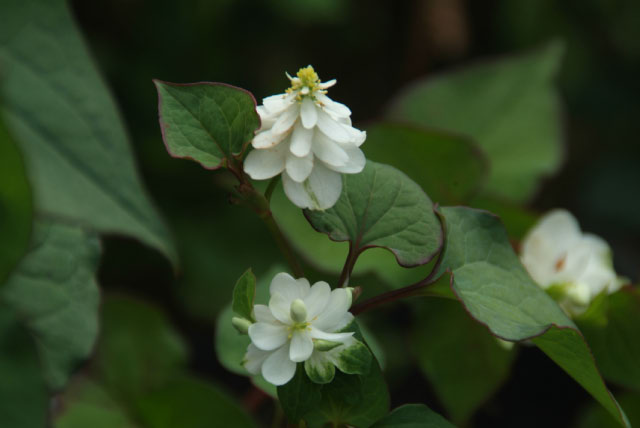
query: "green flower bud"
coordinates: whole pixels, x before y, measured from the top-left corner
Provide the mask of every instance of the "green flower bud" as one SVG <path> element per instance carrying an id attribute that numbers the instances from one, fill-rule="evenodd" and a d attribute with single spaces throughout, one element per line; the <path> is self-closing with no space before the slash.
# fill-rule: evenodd
<path id="1" fill-rule="evenodd" d="M 241 334 L 247 334 L 249 328 L 253 323 L 249 320 L 245 318 L 237 317 L 233 317 L 232 320 L 232 324 L 237 331 Z"/>
<path id="2" fill-rule="evenodd" d="M 307 311 L 306 307 L 304 303 L 301 299 L 296 299 L 291 303 L 290 310 L 290 315 L 292 320 L 296 323 L 304 323 L 307 318 Z"/>
<path id="3" fill-rule="evenodd" d="M 335 348 L 343 344 L 340 342 L 331 341 L 319 339 L 315 339 L 317 340 L 314 340 L 314 348 L 319 351 L 321 352 L 325 352 Z"/>

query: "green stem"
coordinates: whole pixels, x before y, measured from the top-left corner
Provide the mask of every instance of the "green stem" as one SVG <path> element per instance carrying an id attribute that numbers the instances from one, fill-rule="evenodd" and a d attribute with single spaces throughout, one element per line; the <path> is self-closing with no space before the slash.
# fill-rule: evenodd
<path id="1" fill-rule="evenodd" d="M 355 264 L 360 252 L 358 249 L 354 249 L 354 246 L 349 242 L 349 251 L 344 265 L 338 281 L 338 287 L 345 287 L 349 285 L 349 281 Z"/>
<path id="2" fill-rule="evenodd" d="M 265 191 L 264 196 L 268 203 L 270 204 L 271 198 L 272 195 L 275 189 L 275 188 L 280 180 L 281 175 L 276 175 L 278 176 L 273 177 L 269 183 L 267 188 Z"/>

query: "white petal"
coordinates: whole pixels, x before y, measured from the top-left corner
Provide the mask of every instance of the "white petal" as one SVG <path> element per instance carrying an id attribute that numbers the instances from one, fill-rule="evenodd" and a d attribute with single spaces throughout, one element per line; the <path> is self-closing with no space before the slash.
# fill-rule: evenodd
<path id="1" fill-rule="evenodd" d="M 329 302 L 331 291 L 329 284 L 323 281 L 319 281 L 312 286 L 309 294 L 305 297 L 304 302 L 307 309 L 308 319 L 312 319 L 321 313 Z"/>
<path id="2" fill-rule="evenodd" d="M 288 332 L 286 327 L 267 323 L 258 322 L 253 324 L 249 327 L 248 334 L 255 346 L 262 350 L 269 351 L 276 349 L 286 343 L 288 338 Z"/>
<path id="3" fill-rule="evenodd" d="M 260 304 L 256 304 L 258 305 L 254 305 L 254 315 L 257 322 L 268 323 L 277 325 L 278 321 L 276 319 L 272 314 L 268 306 Z"/>
<path id="4" fill-rule="evenodd" d="M 284 385 L 292 379 L 296 370 L 296 363 L 289 359 L 289 346 L 284 346 L 272 353 L 264 362 L 262 366 L 262 375 L 267 381 L 277 386 Z"/>
<path id="5" fill-rule="evenodd" d="M 302 299 L 308 294 L 310 287 L 309 283 L 305 278 L 296 279 L 287 273 L 281 272 L 274 276 L 270 284 L 270 294 L 279 293 L 286 297 L 291 301 L 297 298 Z"/>
<path id="6" fill-rule="evenodd" d="M 252 178 L 256 180 L 262 180 L 271 178 L 279 174 L 285 169 L 287 152 L 286 144 L 282 144 L 270 149 L 254 149 L 248 154 L 244 161 L 243 167 L 245 172 Z"/>
<path id="7" fill-rule="evenodd" d="M 336 203 L 340 196 L 342 188 L 342 179 L 339 173 L 330 170 L 320 163 L 316 163 L 308 179 L 304 183 L 299 183 L 293 180 L 285 171 L 282 175 L 283 184 L 285 192 L 288 198 L 297 206 L 304 209 L 323 210 L 330 208 Z"/>
<path id="8" fill-rule="evenodd" d="M 318 119 L 318 110 L 313 100 L 309 97 L 305 97 L 301 104 L 300 112 L 300 116 L 302 124 L 305 128 L 310 129 L 314 127 Z"/>
<path id="9" fill-rule="evenodd" d="M 303 182 L 308 178 L 312 171 L 314 164 L 314 157 L 312 153 L 310 153 L 304 157 L 298 157 L 290 152 L 286 159 L 286 170 L 289 176 L 294 180 L 298 182 Z"/>
<path id="10" fill-rule="evenodd" d="M 269 114 L 269 113 L 264 106 L 260 105 L 256 109 L 261 121 L 261 125 L 259 131 L 267 130 L 273 126 L 277 117 L 276 115 Z"/>
<path id="11" fill-rule="evenodd" d="M 271 356 L 272 351 L 265 351 L 258 348 L 252 343 L 248 347 L 243 361 L 243 365 L 248 372 L 255 375 L 260 374 L 261 368 L 264 361 L 270 354 Z"/>
<path id="12" fill-rule="evenodd" d="M 284 295 L 276 292 L 272 294 L 269 303 L 269 308 L 274 317 L 282 323 L 288 325 L 294 324 L 292 320 L 291 321 L 290 312 L 291 304 L 294 299 Z"/>
<path id="13" fill-rule="evenodd" d="M 340 143 L 344 143 L 348 142 L 352 139 L 351 135 L 345 128 L 346 126 L 340 123 L 335 120 L 327 113 L 320 109 L 317 114 L 317 125 L 320 130 L 328 137 L 333 140 Z"/>
<path id="14" fill-rule="evenodd" d="M 353 321 L 354 317 L 350 312 L 346 312 L 342 319 L 334 326 L 333 331 L 339 331 L 345 328 L 346 327 Z"/>
<path id="15" fill-rule="evenodd" d="M 295 124 L 291 137 L 290 152 L 299 157 L 304 157 L 310 153 L 314 134 L 314 128 L 309 129 L 305 128 L 300 121 Z"/>
<path id="16" fill-rule="evenodd" d="M 322 82 L 316 86 L 320 89 L 327 89 L 333 86 L 337 83 L 337 80 L 335 79 L 331 79 L 331 80 L 324 82 Z"/>
<path id="17" fill-rule="evenodd" d="M 313 342 L 310 335 L 308 331 L 304 330 L 297 330 L 293 332 L 290 345 L 289 357 L 292 361 L 296 362 L 300 362 L 304 361 L 310 357 L 313 350 Z"/>
<path id="18" fill-rule="evenodd" d="M 340 324 L 351 305 L 351 294 L 347 289 L 342 288 L 332 290 L 329 302 L 324 310 L 312 324 L 314 328 L 327 332 L 332 332 L 336 331 L 339 324 Z"/>
<path id="19" fill-rule="evenodd" d="M 268 113 L 271 115 L 277 115 L 281 113 L 292 105 L 295 101 L 293 97 L 289 94 L 284 93 L 267 97 L 263 99 L 263 105 Z"/>
<path id="20" fill-rule="evenodd" d="M 265 149 L 272 148 L 279 144 L 283 139 L 287 137 L 287 134 L 275 134 L 270 130 L 266 130 L 261 132 L 256 135 L 252 141 L 252 146 L 257 149 Z"/>
<path id="21" fill-rule="evenodd" d="M 280 134 L 287 133 L 293 126 L 299 115 L 299 109 L 297 105 L 293 105 L 283 112 L 281 114 L 275 122 L 270 131 L 275 134 Z"/>
<path id="22" fill-rule="evenodd" d="M 361 172 L 364 168 L 366 164 L 366 159 L 364 154 L 360 148 L 350 145 L 343 145 L 342 147 L 347 154 L 349 158 L 345 165 L 339 166 L 328 165 L 329 168 L 340 173 L 353 174 Z"/>
<path id="23" fill-rule="evenodd" d="M 316 98 L 320 103 L 324 105 L 324 108 L 328 110 L 335 115 L 339 117 L 350 117 L 351 113 L 350 109 L 345 105 L 341 103 L 336 102 L 327 96 L 323 94 L 317 94 Z"/>
<path id="24" fill-rule="evenodd" d="M 348 339 L 354 334 L 353 332 L 339 333 L 328 333 L 318 329 L 312 326 L 311 330 L 310 335 L 313 339 L 318 339 L 331 341 L 338 342 L 344 342 Z"/>
<path id="25" fill-rule="evenodd" d="M 314 138 L 312 149 L 313 153 L 322 161 L 332 166 L 345 166 L 349 160 L 349 156 L 345 150 L 338 144 L 329 138 L 322 132 L 316 132 Z"/>

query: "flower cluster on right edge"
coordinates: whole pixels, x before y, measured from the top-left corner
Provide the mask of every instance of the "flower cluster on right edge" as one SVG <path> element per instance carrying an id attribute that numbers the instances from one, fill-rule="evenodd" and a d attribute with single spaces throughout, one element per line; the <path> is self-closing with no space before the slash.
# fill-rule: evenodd
<path id="1" fill-rule="evenodd" d="M 529 231 L 522 243 L 520 257 L 523 264 L 533 279 L 543 288 L 558 299 L 560 305 L 570 316 L 577 316 L 583 313 L 596 296 L 602 293 L 610 294 L 618 290 L 624 282 L 616 273 L 613 267 L 611 249 L 603 239 L 595 235 L 582 232 L 577 221 L 568 211 L 558 209 L 550 212 L 541 218 L 537 224 Z"/>

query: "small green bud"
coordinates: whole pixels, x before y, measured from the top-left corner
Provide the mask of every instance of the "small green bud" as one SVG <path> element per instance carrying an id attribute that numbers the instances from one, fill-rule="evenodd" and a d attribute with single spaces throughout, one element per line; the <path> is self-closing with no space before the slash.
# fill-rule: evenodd
<path id="1" fill-rule="evenodd" d="M 241 334 L 247 334 L 249 328 L 253 323 L 249 320 L 245 318 L 237 317 L 233 317 L 232 320 L 232 324 L 237 331 Z"/>
<path id="2" fill-rule="evenodd" d="M 301 299 L 296 299 L 291 303 L 290 310 L 290 315 L 292 320 L 296 323 L 304 323 L 307 318 L 307 311 L 306 307 L 304 303 Z"/>
<path id="3" fill-rule="evenodd" d="M 314 348 L 319 351 L 321 352 L 325 352 L 335 348 L 343 344 L 340 342 L 331 341 L 319 339 L 315 339 L 317 340 L 314 340 Z"/>

